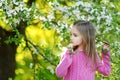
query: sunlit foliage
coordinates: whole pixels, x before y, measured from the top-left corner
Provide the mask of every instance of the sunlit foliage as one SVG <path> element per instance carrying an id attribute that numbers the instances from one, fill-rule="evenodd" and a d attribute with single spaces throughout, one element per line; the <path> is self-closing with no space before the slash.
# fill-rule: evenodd
<path id="1" fill-rule="evenodd" d="M 8 44 L 12 42 L 15 42 L 18 46 L 17 50 L 16 59 L 17 63 L 16 76 L 15 80 L 58 80 L 60 79 L 56 77 L 55 72 L 55 68 L 58 63 L 60 58 L 59 57 L 63 47 L 66 47 L 69 43 L 69 27 L 72 23 L 73 22 L 77 20 L 87 20 L 93 22 L 95 26 L 96 30 L 96 44 L 98 52 L 100 52 L 101 46 L 100 42 L 101 43 L 102 41 L 106 41 L 110 43 L 111 47 L 111 59 L 112 71 L 110 76 L 109 77 L 105 77 L 101 75 L 98 73 L 96 73 L 96 80 L 119 80 L 120 78 L 120 67 L 119 69 L 120 63 L 120 59 L 119 61 L 120 55 L 120 36 L 119 38 L 120 32 L 120 17 L 119 19 L 120 13 L 120 1 L 118 0 L 90 0 L 85 0 L 81 1 L 77 0 L 72 1 L 72 0 L 37 0 L 30 6 L 27 5 L 27 0 L 22 1 L 22 0 L 16 1 L 18 0 L 1 0 L 0 7 L 0 26 L 6 30 L 9 31 L 14 31 L 16 34 L 16 36 L 8 38 L 5 42 Z M 21 34 L 18 30 L 17 26 L 18 27 L 21 22 L 21 21 L 26 23 L 27 25 L 22 27 L 26 27 L 25 30 L 25 34 Z"/>

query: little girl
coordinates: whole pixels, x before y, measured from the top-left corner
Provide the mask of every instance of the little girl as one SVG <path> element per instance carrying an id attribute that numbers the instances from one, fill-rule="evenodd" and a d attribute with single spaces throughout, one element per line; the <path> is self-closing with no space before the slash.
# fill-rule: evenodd
<path id="1" fill-rule="evenodd" d="M 93 24 L 87 21 L 76 21 L 78 22 L 74 22 L 71 28 L 71 36 L 70 41 L 71 39 L 71 44 L 73 47 L 73 51 L 69 49 L 66 52 L 61 58 L 60 62 L 57 67 L 56 70 L 56 75 L 59 77 L 63 77 L 64 79 L 65 80 L 94 80 L 95 76 L 95 72 L 97 71 L 102 74 L 106 76 L 108 76 L 109 75 L 111 70 L 110 61 L 110 55 L 109 48 L 110 48 L 109 44 L 108 44 L 104 42 L 103 44 L 103 48 L 101 53 L 102 55 L 102 60 L 104 61 L 101 61 L 96 51 L 95 44 L 95 30 Z"/>

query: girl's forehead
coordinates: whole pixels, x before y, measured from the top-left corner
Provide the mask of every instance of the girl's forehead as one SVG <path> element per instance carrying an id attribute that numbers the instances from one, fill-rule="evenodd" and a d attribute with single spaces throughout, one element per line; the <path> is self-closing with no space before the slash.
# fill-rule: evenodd
<path id="1" fill-rule="evenodd" d="M 74 26 L 73 25 L 70 29 L 70 32 L 79 33 L 79 30 Z"/>
<path id="2" fill-rule="evenodd" d="M 75 26 L 72 24 L 70 25 L 70 29 Z"/>
<path id="3" fill-rule="evenodd" d="M 71 25 L 69 29 L 71 30 L 76 26 Z"/>
<path id="4" fill-rule="evenodd" d="M 73 26 L 70 26 L 69 29 L 70 33 L 72 30 Z"/>
<path id="5" fill-rule="evenodd" d="M 77 30 L 76 26 L 72 26 L 71 25 L 70 30 Z"/>

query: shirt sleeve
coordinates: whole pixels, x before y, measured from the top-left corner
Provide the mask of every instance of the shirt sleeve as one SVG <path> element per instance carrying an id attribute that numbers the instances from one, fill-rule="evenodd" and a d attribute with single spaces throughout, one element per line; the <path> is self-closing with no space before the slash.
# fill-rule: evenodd
<path id="1" fill-rule="evenodd" d="M 111 75 L 110 74 L 111 70 L 110 59 L 110 52 L 108 51 L 105 55 L 102 51 L 102 62 L 100 59 L 98 55 L 98 53 L 96 58 L 97 60 L 97 65 L 96 68 L 97 66 L 97 71 L 104 75 L 105 76 Z"/>
<path id="2" fill-rule="evenodd" d="M 60 62 L 56 68 L 56 75 L 59 77 L 64 77 L 67 73 L 68 69 L 72 62 L 72 56 L 70 55 L 68 49 L 66 52 L 62 57 L 60 61 Z"/>

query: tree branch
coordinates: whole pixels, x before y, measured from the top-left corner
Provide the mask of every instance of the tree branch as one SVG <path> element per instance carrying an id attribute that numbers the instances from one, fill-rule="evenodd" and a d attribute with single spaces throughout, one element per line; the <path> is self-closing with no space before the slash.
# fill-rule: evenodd
<path id="1" fill-rule="evenodd" d="M 58 66 L 54 63 L 44 55 L 39 51 L 38 46 L 35 45 L 30 41 L 26 38 L 25 37 L 25 41 L 30 43 L 37 51 L 44 59 L 52 65 L 56 66 Z M 27 46 L 31 51 L 31 49 L 28 44 L 27 42 Z M 32 55 L 33 55 L 33 54 L 32 53 Z"/>

